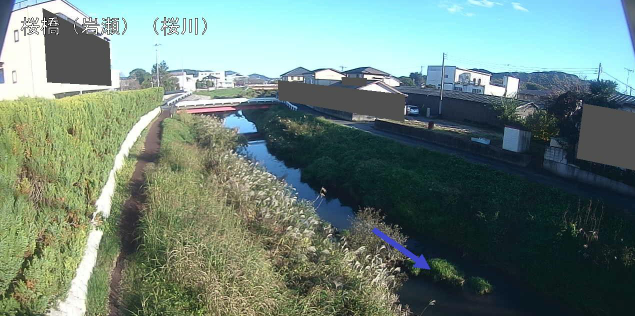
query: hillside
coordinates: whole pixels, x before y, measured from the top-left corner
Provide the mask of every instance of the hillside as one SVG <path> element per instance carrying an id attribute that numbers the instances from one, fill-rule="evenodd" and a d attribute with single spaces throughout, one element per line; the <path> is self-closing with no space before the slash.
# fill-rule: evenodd
<path id="1" fill-rule="evenodd" d="M 265 81 L 268 81 L 272 79 L 266 76 L 254 73 L 255 74 L 250 74 L 249 77 L 251 79 L 257 79 Z"/>
<path id="2" fill-rule="evenodd" d="M 557 71 L 537 72 L 525 73 L 527 72 L 503 72 L 495 73 L 482 69 L 472 69 L 483 72 L 492 73 L 492 83 L 502 84 L 504 76 L 512 76 L 520 79 L 520 89 L 541 90 L 566 90 L 571 87 L 582 85 L 587 85 L 588 81 L 582 79 L 575 75 Z M 528 88 L 527 83 L 531 83 Z M 530 85 L 535 83 L 535 86 Z"/>

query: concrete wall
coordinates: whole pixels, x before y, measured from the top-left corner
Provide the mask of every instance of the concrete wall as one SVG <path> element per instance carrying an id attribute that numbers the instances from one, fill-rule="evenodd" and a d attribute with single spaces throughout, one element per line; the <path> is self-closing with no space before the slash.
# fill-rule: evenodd
<path id="1" fill-rule="evenodd" d="M 115 89 L 119 89 L 119 71 L 111 70 L 111 79 L 114 79 L 111 86 L 51 83 L 47 83 L 44 36 L 40 28 L 39 35 L 25 35 L 21 30 L 23 18 L 37 17 L 41 20 L 43 16 L 43 9 L 56 14 L 61 13 L 74 20 L 79 17 L 80 21 L 86 16 L 81 12 L 60 0 L 47 2 L 17 10 L 11 14 L 0 62 L 4 63 L 4 84 L 0 84 L 0 99 L 9 100 L 23 96 L 32 97 L 54 98 L 55 94 L 78 91 L 91 91 Z M 81 51 L 81 47 L 73 48 L 69 46 L 69 51 Z M 12 76 L 14 70 L 18 81 L 13 83 Z M 18 42 L 15 41 L 15 31 L 18 31 Z"/>
<path id="2" fill-rule="evenodd" d="M 376 129 L 405 136 L 430 142 L 440 145 L 470 152 L 476 154 L 518 165 L 525 167 L 532 161 L 530 155 L 506 151 L 494 146 L 479 143 L 463 138 L 443 133 L 434 132 L 426 129 L 399 124 L 377 119 L 373 125 Z"/>
<path id="3" fill-rule="evenodd" d="M 551 172 L 563 177 L 575 180 L 584 183 L 607 189 L 631 196 L 635 196 L 635 188 L 632 187 L 617 181 L 606 178 L 587 171 L 582 170 L 575 166 L 545 159 L 543 162 L 543 167 Z"/>

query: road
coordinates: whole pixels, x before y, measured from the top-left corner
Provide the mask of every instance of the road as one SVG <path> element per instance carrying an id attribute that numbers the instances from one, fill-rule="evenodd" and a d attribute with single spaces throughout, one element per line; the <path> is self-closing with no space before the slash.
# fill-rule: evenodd
<path id="1" fill-rule="evenodd" d="M 439 145 L 424 141 L 382 131 L 374 129 L 372 122 L 354 122 L 338 119 L 314 110 L 308 107 L 302 105 L 298 105 L 298 110 L 310 114 L 323 117 L 334 123 L 345 126 L 358 129 L 375 135 L 392 139 L 403 144 L 419 147 L 442 153 L 460 157 L 472 163 L 486 165 L 496 170 L 519 176 L 529 181 L 561 189 L 580 196 L 601 199 L 606 203 L 622 209 L 631 220 L 635 220 L 635 198 L 612 191 L 596 187 L 559 177 L 549 173 L 545 170 L 543 171 L 517 166 L 497 160 L 473 154 L 469 152 Z"/>

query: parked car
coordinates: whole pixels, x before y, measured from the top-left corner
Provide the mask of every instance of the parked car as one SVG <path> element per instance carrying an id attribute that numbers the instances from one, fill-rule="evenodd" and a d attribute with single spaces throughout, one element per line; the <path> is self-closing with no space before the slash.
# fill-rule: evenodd
<path id="1" fill-rule="evenodd" d="M 419 115 L 419 108 L 417 106 L 411 105 L 407 105 L 406 108 L 406 115 L 411 115 L 415 116 Z"/>

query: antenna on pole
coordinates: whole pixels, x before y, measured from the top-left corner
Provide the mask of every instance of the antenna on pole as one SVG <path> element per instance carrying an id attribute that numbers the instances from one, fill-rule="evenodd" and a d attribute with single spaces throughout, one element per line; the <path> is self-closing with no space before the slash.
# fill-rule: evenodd
<path id="1" fill-rule="evenodd" d="M 625 94 L 628 90 L 629 95 L 631 95 L 632 91 L 632 87 L 629 86 L 630 73 L 634 71 L 633 69 L 624 68 L 627 72 L 627 80 L 625 90 Z"/>
<path id="2" fill-rule="evenodd" d="M 345 71 L 343 70 L 348 67 L 343 66 L 339 66 L 341 69 L 341 71 Z"/>

